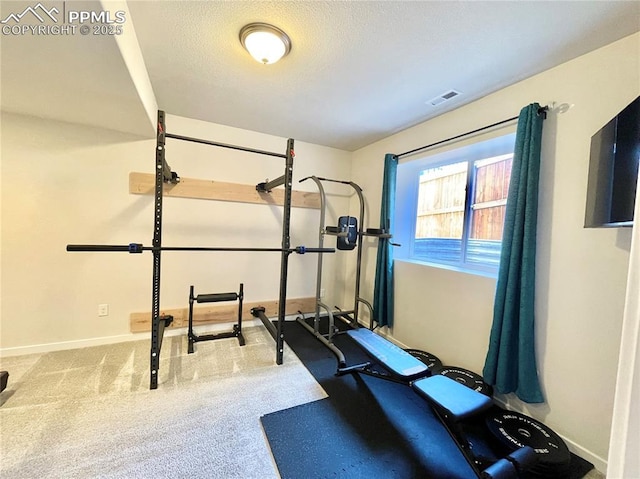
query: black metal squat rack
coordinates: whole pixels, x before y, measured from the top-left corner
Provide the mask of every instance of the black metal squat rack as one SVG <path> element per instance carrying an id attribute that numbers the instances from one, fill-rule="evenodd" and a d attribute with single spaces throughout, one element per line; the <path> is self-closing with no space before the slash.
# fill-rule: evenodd
<path id="1" fill-rule="evenodd" d="M 290 247 L 290 226 L 292 199 L 292 184 L 294 149 L 294 139 L 288 139 L 286 150 L 283 154 L 167 133 L 165 125 L 165 113 L 158 110 L 155 161 L 154 222 L 153 246 L 144 246 L 138 242 L 127 245 L 67 245 L 67 252 L 117 252 L 140 253 L 151 250 L 153 257 L 151 336 L 150 367 L 150 389 L 157 389 L 161 347 L 165 328 L 171 324 L 173 317 L 169 315 L 161 315 L 160 306 L 161 261 L 162 251 L 214 251 L 257 252 L 281 252 L 280 286 L 278 308 L 278 315 L 276 326 L 265 314 L 265 309 L 261 307 L 253 308 L 251 313 L 260 319 L 276 343 L 276 364 L 282 364 L 284 339 L 283 327 L 286 311 L 287 279 L 289 255 L 293 253 L 301 254 L 310 253 L 331 253 L 336 251 L 332 248 L 308 248 L 304 246 Z M 283 185 L 285 189 L 283 204 L 284 208 L 282 231 L 282 243 L 280 248 L 188 247 L 167 247 L 162 245 L 162 225 L 163 191 L 165 183 L 178 183 L 180 179 L 177 173 L 173 172 L 167 163 L 165 155 L 165 141 L 168 137 L 175 139 L 281 158 L 285 159 L 285 169 L 283 175 L 273 180 L 257 184 L 255 189 L 261 193 L 268 193 L 276 187 Z"/>
<path id="2" fill-rule="evenodd" d="M 283 325 L 286 309 L 288 263 L 289 255 L 294 252 L 314 252 L 310 249 L 303 250 L 290 248 L 290 226 L 294 146 L 294 139 L 288 139 L 285 154 L 271 152 L 168 133 L 165 126 L 165 111 L 158 111 L 157 124 L 157 137 L 155 161 L 155 184 L 153 252 L 152 305 L 152 325 L 150 361 L 150 389 L 157 389 L 161 347 L 165 327 L 171 323 L 173 317 L 160 315 L 160 290 L 161 270 L 163 189 L 165 183 L 179 183 L 179 176 L 168 166 L 165 155 L 165 140 L 169 138 L 277 157 L 285 159 L 285 170 L 283 175 L 271 181 L 256 184 L 256 190 L 260 192 L 268 192 L 277 187 L 283 185 L 285 190 L 282 238 L 280 283 L 277 327 L 263 315 L 259 316 L 264 325 L 276 342 L 276 364 L 281 365 L 283 361 L 283 346 L 284 342 Z M 273 249 L 256 248 L 251 250 L 262 251 L 273 251 Z M 238 250 L 249 250 L 240 248 Z"/>

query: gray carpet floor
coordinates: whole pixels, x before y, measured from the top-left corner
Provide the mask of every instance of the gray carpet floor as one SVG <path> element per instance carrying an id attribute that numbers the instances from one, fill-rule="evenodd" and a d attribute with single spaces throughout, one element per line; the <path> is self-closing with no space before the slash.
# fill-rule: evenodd
<path id="1" fill-rule="evenodd" d="M 149 391 L 149 340 L 96 347 L 0 359 L 0 369 L 10 371 L 9 386 L 0 396 L 0 478 L 223 478 L 266 479 L 279 477 L 259 422 L 262 415 L 326 397 L 325 393 L 291 350 L 285 346 L 284 365 L 275 366 L 275 344 L 263 327 L 244 328 L 247 345 L 241 348 L 235 338 L 198 343 L 195 354 L 187 355 L 185 336 L 164 338 L 158 390 Z"/>

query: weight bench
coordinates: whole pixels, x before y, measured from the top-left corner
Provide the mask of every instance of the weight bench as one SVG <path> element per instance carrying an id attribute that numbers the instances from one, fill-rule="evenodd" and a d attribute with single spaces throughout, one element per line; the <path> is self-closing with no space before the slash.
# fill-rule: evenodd
<path id="1" fill-rule="evenodd" d="M 531 447 L 525 446 L 498 460 L 482 471 L 478 471 L 477 462 L 472 459 L 473 453 L 470 444 L 463 438 L 461 425 L 464 421 L 478 416 L 488 411 L 493 405 L 493 400 L 489 397 L 474 390 L 450 378 L 440 375 L 434 375 L 413 381 L 410 385 L 412 389 L 432 406 L 436 414 L 465 454 L 471 460 L 469 464 L 479 473 L 479 477 L 490 479 L 505 479 L 518 477 L 536 462 L 536 453 Z"/>
<path id="2" fill-rule="evenodd" d="M 360 373 L 409 385 L 417 394 L 428 402 L 479 478 L 488 479 L 509 479 L 518 477 L 536 462 L 536 453 L 531 447 L 525 446 L 496 461 L 484 470 L 480 471 L 480 462 L 474 458 L 471 446 L 462 434 L 461 424 L 465 421 L 483 414 L 493 406 L 493 401 L 490 397 L 480 393 L 450 378 L 440 375 L 432 375 L 428 367 L 421 361 L 389 341 L 368 329 L 360 328 L 346 332 L 350 337 L 375 360 L 375 364 L 382 366 L 387 372 L 380 372 L 372 368 L 374 363 L 368 362 L 348 367 L 338 367 L 337 375 Z"/>

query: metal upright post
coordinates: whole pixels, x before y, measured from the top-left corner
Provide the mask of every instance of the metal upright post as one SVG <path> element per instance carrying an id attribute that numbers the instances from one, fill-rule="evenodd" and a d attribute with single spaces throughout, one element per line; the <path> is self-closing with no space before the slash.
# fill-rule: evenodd
<path id="1" fill-rule="evenodd" d="M 288 139 L 286 157 L 286 163 L 284 177 L 284 183 L 285 193 L 283 219 L 282 242 L 281 268 L 280 289 L 278 311 L 277 331 L 276 344 L 276 364 L 281 365 L 283 361 L 284 333 L 283 329 L 286 310 L 287 288 L 288 261 L 290 253 L 290 228 L 292 187 L 294 150 L 294 139 Z"/>
<path id="2" fill-rule="evenodd" d="M 319 253 L 317 261 L 316 290 L 316 299 L 314 323 L 314 332 L 319 333 L 320 311 L 321 305 L 324 306 L 321 302 L 322 294 L 322 281 L 323 255 Z M 318 188 L 321 200 L 320 211 L 320 221 L 318 245 L 319 249 L 324 247 L 326 204 L 326 195 L 321 181 L 317 177 L 313 176 L 311 178 L 316 184 Z M 330 318 L 330 321 L 328 333 L 328 339 L 331 340 L 333 333 L 333 315 L 331 311 L 328 307 L 325 307 Z"/>
<path id="3" fill-rule="evenodd" d="M 348 184 L 350 184 L 357 194 L 359 201 L 359 219 L 360 223 L 358 227 L 358 243 L 357 260 L 355 284 L 354 316 L 353 314 L 355 323 L 358 324 L 359 304 L 361 300 L 360 295 L 361 267 L 363 250 L 364 224 L 364 200 L 361 187 L 355 183 L 351 182 Z"/>
<path id="4" fill-rule="evenodd" d="M 157 120 L 157 138 L 155 162 L 155 190 L 154 213 L 153 260 L 152 299 L 152 328 L 150 370 L 150 389 L 157 389 L 161 346 L 163 334 L 159 331 L 160 327 L 160 286 L 161 272 L 162 218 L 163 187 L 165 159 L 165 115 L 163 111 L 158 111 Z"/>

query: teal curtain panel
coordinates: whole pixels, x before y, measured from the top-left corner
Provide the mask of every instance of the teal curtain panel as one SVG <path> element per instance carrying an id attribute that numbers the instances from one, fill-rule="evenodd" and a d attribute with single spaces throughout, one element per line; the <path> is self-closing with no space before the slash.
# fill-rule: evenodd
<path id="1" fill-rule="evenodd" d="M 379 326 L 393 326 L 394 311 L 393 248 L 390 238 L 380 238 L 378 243 L 376 270 L 374 288 L 374 313 L 375 319 Z M 385 154 L 380 219 L 380 227 L 385 229 L 389 232 L 393 232 L 393 218 L 395 206 L 396 178 L 398 159 L 394 154 Z"/>
<path id="2" fill-rule="evenodd" d="M 521 110 L 518 121 L 511 178 L 507 201 L 499 271 L 494 306 L 494 313 L 488 352 L 483 371 L 484 379 L 500 393 L 514 393 L 522 400 L 529 403 L 544 403 L 536 366 L 534 319 L 536 243 L 538 192 L 543 118 L 539 104 L 534 103 Z"/>

